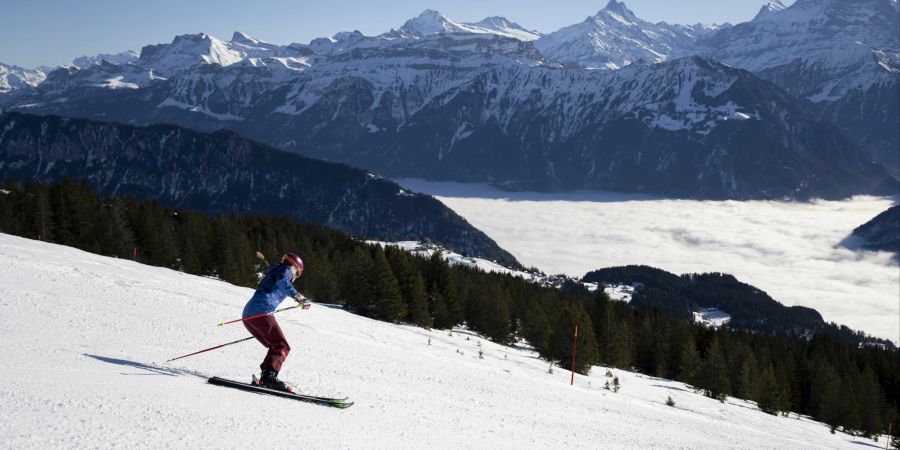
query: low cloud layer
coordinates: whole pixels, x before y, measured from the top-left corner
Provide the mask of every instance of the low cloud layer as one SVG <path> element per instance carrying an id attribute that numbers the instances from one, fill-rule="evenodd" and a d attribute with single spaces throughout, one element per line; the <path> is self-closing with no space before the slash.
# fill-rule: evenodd
<path id="1" fill-rule="evenodd" d="M 647 264 L 678 274 L 696 272 L 725 272 L 761 289 L 783 304 L 815 307 L 826 319 L 880 337 L 900 341 L 900 269 L 887 253 L 851 251 L 839 245 L 853 229 L 893 205 L 891 198 L 859 197 L 844 201 L 816 201 L 811 203 L 672 200 L 633 195 L 592 192 L 555 194 L 502 192 L 485 185 L 436 182 L 404 179 L 397 182 L 412 190 L 432 194 L 497 241 L 527 266 L 534 266 L 546 272 L 579 276 L 598 268 L 631 264 Z"/>

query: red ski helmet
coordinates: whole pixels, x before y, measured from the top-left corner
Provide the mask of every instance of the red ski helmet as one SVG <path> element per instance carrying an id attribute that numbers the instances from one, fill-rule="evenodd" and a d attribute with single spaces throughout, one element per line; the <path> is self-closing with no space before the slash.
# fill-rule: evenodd
<path id="1" fill-rule="evenodd" d="M 283 256 L 282 261 L 284 263 L 290 264 L 296 268 L 295 278 L 300 276 L 304 269 L 304 264 L 301 258 L 297 254 L 289 252 Z"/>

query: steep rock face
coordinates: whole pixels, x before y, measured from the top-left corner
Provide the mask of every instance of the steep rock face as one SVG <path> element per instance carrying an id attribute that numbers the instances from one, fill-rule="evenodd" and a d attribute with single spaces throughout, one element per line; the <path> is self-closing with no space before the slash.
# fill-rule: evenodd
<path id="1" fill-rule="evenodd" d="M 278 215 L 287 214 L 301 221 L 324 225 L 350 234 L 384 240 L 431 240 L 468 254 L 479 255 L 516 266 L 516 260 L 485 235 L 433 198 L 404 190 L 394 183 L 367 172 L 279 151 L 224 131 L 209 135 L 173 126 L 159 125 L 146 128 L 60 117 L 5 113 L 0 116 L 0 176 L 51 182 L 66 177 L 88 180 L 105 194 L 126 195 L 157 200 L 170 205 L 215 213 L 248 211 Z"/>
<path id="2" fill-rule="evenodd" d="M 896 5 L 887 0 L 799 0 L 787 8 L 774 8 L 751 21 L 700 39 L 694 51 L 730 65 L 750 70 L 783 87 L 796 96 L 811 102 L 818 113 L 856 140 L 872 150 L 876 157 L 896 174 L 900 172 L 900 133 L 895 132 L 900 123 L 900 88 L 900 17 Z"/>
<path id="3" fill-rule="evenodd" d="M 862 246 L 869 250 L 875 250 L 893 252 L 896 259 L 900 260 L 900 205 L 895 205 L 877 216 L 868 222 L 855 229 L 852 234 L 856 237 L 862 239 Z"/>

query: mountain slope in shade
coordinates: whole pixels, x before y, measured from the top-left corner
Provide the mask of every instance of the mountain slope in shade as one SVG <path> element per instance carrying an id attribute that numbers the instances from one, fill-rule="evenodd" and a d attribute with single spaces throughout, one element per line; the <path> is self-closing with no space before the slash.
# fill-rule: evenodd
<path id="1" fill-rule="evenodd" d="M 169 205 L 213 213 L 252 212 L 291 216 L 303 222 L 320 224 L 354 235 L 387 240 L 433 240 L 459 252 L 476 255 L 518 266 L 514 258 L 485 235 L 433 198 L 404 190 L 396 184 L 364 171 L 282 152 L 226 132 L 207 135 L 173 126 L 160 125 L 146 128 L 49 116 L 40 117 L 15 113 L 0 114 L 0 176 L 21 180 L 30 179 L 51 182 L 64 178 L 85 179 L 105 193 L 157 200 Z"/>
<path id="2" fill-rule="evenodd" d="M 895 259 L 900 260 L 900 205 L 895 205 L 877 216 L 868 222 L 860 226 L 853 231 L 852 235 L 861 240 L 861 246 L 868 250 L 875 250 L 895 253 Z"/>

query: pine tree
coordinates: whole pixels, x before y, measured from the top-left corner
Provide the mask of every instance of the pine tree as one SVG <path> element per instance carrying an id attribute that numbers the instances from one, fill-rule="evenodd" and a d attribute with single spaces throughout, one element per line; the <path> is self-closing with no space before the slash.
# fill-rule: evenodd
<path id="1" fill-rule="evenodd" d="M 823 381 L 824 387 L 819 408 L 820 419 L 831 427 L 833 433 L 841 424 L 844 413 L 843 408 L 844 406 L 841 397 L 843 394 L 841 390 L 841 382 L 839 376 L 832 371 L 822 374 L 827 378 Z"/>
<path id="2" fill-rule="evenodd" d="M 418 269 L 413 266 L 408 255 L 403 251 L 394 247 L 389 247 L 384 252 L 396 276 L 401 293 L 407 308 L 407 314 L 406 321 L 429 329 L 433 323 L 428 309 L 427 293 L 424 280 Z"/>
<path id="3" fill-rule="evenodd" d="M 691 385 L 697 386 L 697 376 L 703 362 L 695 344 L 693 334 L 689 332 L 682 341 L 682 346 L 680 350 L 679 366 L 677 373 L 677 379 Z"/>
<path id="4" fill-rule="evenodd" d="M 467 304 L 467 323 L 473 329 L 483 334 L 492 340 L 499 343 L 508 343 L 511 338 L 511 321 L 508 295 L 497 283 L 489 283 L 474 293 Z"/>
<path id="5" fill-rule="evenodd" d="M 713 339 L 703 362 L 698 379 L 697 387 L 702 388 L 708 397 L 717 399 L 723 402 L 730 391 L 727 370 L 727 362 L 718 340 Z"/>
<path id="6" fill-rule="evenodd" d="M 751 399 L 756 398 L 757 388 L 757 362 L 752 352 L 748 352 L 745 357 L 740 360 L 738 372 L 733 388 L 733 393 L 736 397 L 744 399 Z"/>
<path id="7" fill-rule="evenodd" d="M 549 345 L 551 353 L 550 360 L 557 362 L 559 366 L 571 370 L 572 368 L 572 357 L 575 328 L 576 324 L 579 329 L 575 367 L 575 371 L 586 375 L 592 365 L 599 363 L 599 352 L 592 324 L 589 316 L 579 304 L 563 306 Z"/>
<path id="8" fill-rule="evenodd" d="M 362 315 L 371 316 L 374 311 L 374 302 L 371 276 L 372 272 L 372 260 L 368 252 L 361 246 L 355 248 L 351 253 L 340 284 L 342 296 L 348 309 Z"/>
<path id="9" fill-rule="evenodd" d="M 552 331 L 546 315 L 543 309 L 536 300 L 532 299 L 524 310 L 522 316 L 522 333 L 525 338 L 534 348 L 540 354 L 544 354 L 548 353 L 549 338 L 552 333 Z"/>
<path id="10" fill-rule="evenodd" d="M 626 320 L 619 320 L 613 314 L 611 318 L 613 321 L 611 325 L 612 333 L 609 345 L 609 355 L 610 365 L 628 370 L 632 367 L 633 359 L 632 344 L 633 346 L 632 335 L 629 324 Z"/>
<path id="11" fill-rule="evenodd" d="M 444 258 L 442 252 L 435 251 L 429 261 L 429 294 L 433 299 L 440 298 L 441 305 L 435 305 L 440 311 L 432 310 L 435 328 L 442 329 L 449 329 L 463 322 L 464 316 L 459 300 L 458 294 L 449 265 Z"/>
<path id="12" fill-rule="evenodd" d="M 869 437 L 881 432 L 881 405 L 877 378 L 871 366 L 866 366 L 860 378 L 860 384 L 856 392 L 858 392 L 858 402 L 860 414 L 860 428 L 864 435 Z"/>
<path id="13" fill-rule="evenodd" d="M 374 249 L 371 280 L 372 295 L 375 301 L 374 310 L 374 317 L 387 321 L 397 323 L 404 319 L 407 313 L 406 304 L 403 299 L 396 279 L 385 256 L 383 249 L 380 245 L 376 245 Z"/>
<path id="14" fill-rule="evenodd" d="M 757 396 L 756 394 L 757 405 L 761 410 L 769 414 L 776 415 L 780 412 L 786 411 L 787 402 L 783 395 L 782 389 L 778 386 L 773 368 L 770 364 L 763 372 L 759 380 L 757 387 Z"/>

